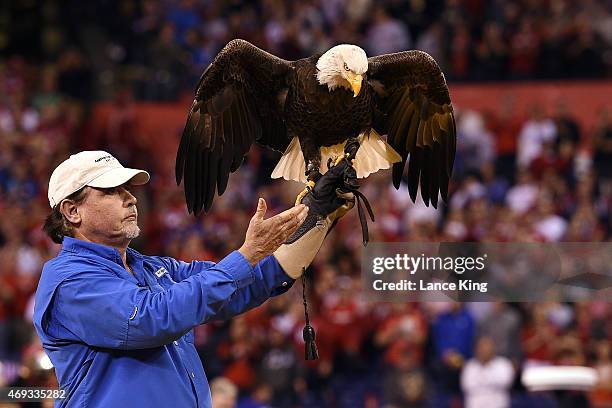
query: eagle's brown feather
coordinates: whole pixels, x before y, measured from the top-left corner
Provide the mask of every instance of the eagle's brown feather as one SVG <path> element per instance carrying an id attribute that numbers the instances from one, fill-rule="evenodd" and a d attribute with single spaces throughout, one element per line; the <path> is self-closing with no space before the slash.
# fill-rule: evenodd
<path id="1" fill-rule="evenodd" d="M 437 208 L 438 191 L 441 191 L 443 200 L 448 201 L 448 185 L 452 172 L 456 147 L 456 133 L 453 110 L 445 78 L 434 59 L 423 51 L 408 51 L 369 58 L 368 79 L 376 84 L 377 102 L 383 106 L 381 115 L 375 119 L 375 129 L 382 134 L 387 133 L 389 144 L 394 147 L 403 159 L 401 163 L 395 163 L 393 170 L 393 183 L 398 189 L 402 178 L 406 161 L 410 161 L 407 174 L 410 196 L 415 201 L 419 183 L 421 187 L 421 194 L 426 205 L 430 202 Z M 417 111 L 418 115 L 406 115 L 413 110 Z"/>

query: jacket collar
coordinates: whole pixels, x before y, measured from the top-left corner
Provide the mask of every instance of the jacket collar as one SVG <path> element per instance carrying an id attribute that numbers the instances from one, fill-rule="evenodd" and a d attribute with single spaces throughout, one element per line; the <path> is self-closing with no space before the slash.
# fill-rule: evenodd
<path id="1" fill-rule="evenodd" d="M 112 247 L 95 243 L 89 242 L 66 236 L 63 240 L 63 246 L 61 250 L 75 253 L 90 254 L 98 256 L 112 261 L 122 266 L 124 265 L 120 254 L 118 250 Z M 142 255 L 136 251 L 128 247 L 127 250 L 128 261 L 131 258 L 141 262 Z"/>

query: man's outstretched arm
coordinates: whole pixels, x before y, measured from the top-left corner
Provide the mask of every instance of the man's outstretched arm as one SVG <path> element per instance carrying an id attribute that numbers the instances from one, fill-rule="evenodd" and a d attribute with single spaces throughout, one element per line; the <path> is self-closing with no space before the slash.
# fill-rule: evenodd
<path id="1" fill-rule="evenodd" d="M 257 213 L 249 228 L 251 235 L 258 237 L 247 241 L 257 246 L 257 250 L 247 252 L 251 258 L 247 258 L 236 250 L 214 266 L 205 262 L 198 263 L 205 273 L 195 273 L 162 292 L 153 292 L 112 274 L 100 273 L 96 266 L 85 263 L 77 265 L 78 271 L 69 275 L 57 289 L 43 328 L 49 336 L 58 340 L 80 341 L 92 346 L 122 349 L 135 349 L 157 347 L 168 343 L 180 337 L 195 326 L 206 322 L 236 308 L 231 306 L 233 302 L 244 308 L 259 301 L 263 294 L 252 296 L 243 303 L 244 296 L 236 296 L 240 291 L 253 283 L 257 279 L 273 286 L 269 277 L 261 280 L 258 267 L 254 271 L 252 262 L 260 262 L 258 258 L 268 256 L 292 234 L 309 213 L 305 206 L 295 207 L 264 221 L 265 203 L 261 199 Z M 58 270 L 47 273 L 62 273 Z"/>
<path id="2" fill-rule="evenodd" d="M 274 218 L 283 216 L 286 212 L 268 220 L 263 220 L 266 210 L 265 201 L 260 199 L 257 211 L 249 223 L 244 246 L 231 254 L 237 263 L 253 265 L 253 282 L 237 291 L 232 298 L 212 319 L 219 320 L 227 319 L 258 306 L 270 297 L 285 293 L 293 284 L 295 279 L 301 276 L 303 270 L 309 266 L 335 222 L 354 206 L 354 197 L 349 193 L 343 193 L 336 188 L 345 186 L 344 167 L 337 166 L 320 178 L 314 190 L 305 197 L 304 202 L 309 209 L 304 222 L 300 219 L 299 226 L 282 244 L 274 243 L 275 249 L 273 255 L 259 259 L 270 250 L 260 251 L 271 243 L 267 233 Z M 177 275 L 188 275 L 194 273 L 209 273 L 205 271 L 197 272 L 198 266 L 206 269 L 211 266 L 197 261 L 189 264 L 168 258 L 164 258 L 171 270 L 184 270 Z M 243 260 L 239 259 L 238 253 L 243 255 Z"/>

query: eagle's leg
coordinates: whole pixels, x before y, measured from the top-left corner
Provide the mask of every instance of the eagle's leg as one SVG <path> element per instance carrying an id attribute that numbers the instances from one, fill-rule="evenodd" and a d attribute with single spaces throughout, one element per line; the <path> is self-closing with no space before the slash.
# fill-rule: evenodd
<path id="1" fill-rule="evenodd" d="M 296 198 L 295 205 L 300 204 L 305 195 L 309 192 L 314 188 L 315 184 L 321 176 L 320 169 L 321 156 L 320 155 L 320 151 L 317 147 L 310 149 L 308 148 L 309 144 L 308 143 L 304 143 L 303 153 L 304 157 L 308 157 L 310 158 L 307 163 L 305 174 L 307 181 L 305 189 L 301 191 L 299 195 Z"/>
<path id="2" fill-rule="evenodd" d="M 357 181 L 357 177 L 355 169 L 353 166 L 356 155 L 358 150 L 360 146 L 358 139 L 355 137 L 347 139 L 344 150 L 344 155 L 337 158 L 334 165 L 338 165 L 342 160 L 346 159 L 350 163 L 351 167 L 347 171 L 345 182 L 355 188 L 359 188 L 359 185 Z"/>
<path id="3" fill-rule="evenodd" d="M 344 151 L 345 153 L 345 157 L 352 163 L 355 158 L 360 145 L 359 141 L 357 137 L 350 137 L 352 138 L 348 138 L 345 144 Z"/>
<path id="4" fill-rule="evenodd" d="M 300 193 L 296 198 L 295 205 L 300 204 L 302 200 L 308 192 L 312 191 L 314 187 L 316 182 L 318 181 L 321 176 L 320 170 L 320 163 L 316 163 L 310 160 L 308 163 L 307 169 L 305 173 L 307 180 L 306 187 Z"/>
<path id="5" fill-rule="evenodd" d="M 355 137 L 351 137 L 353 138 L 348 138 L 345 144 L 344 151 L 344 155 L 337 158 L 334 165 L 340 164 L 339 163 L 346 158 L 352 165 L 356 156 L 358 150 L 360 146 L 358 139 Z"/>

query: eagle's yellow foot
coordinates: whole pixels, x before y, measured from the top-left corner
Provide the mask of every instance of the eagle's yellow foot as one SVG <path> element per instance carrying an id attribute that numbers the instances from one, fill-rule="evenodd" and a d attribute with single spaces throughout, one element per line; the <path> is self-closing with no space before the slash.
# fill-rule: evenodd
<path id="1" fill-rule="evenodd" d="M 346 158 L 349 158 L 350 156 L 350 154 L 349 153 L 345 153 L 344 155 L 339 156 L 336 160 L 334 164 L 334 166 L 338 165 L 340 162 Z M 351 162 L 352 164 L 354 160 L 352 160 Z"/>
<path id="2" fill-rule="evenodd" d="M 300 192 L 296 199 L 295 204 L 296 206 L 300 204 L 302 200 L 306 195 L 309 192 L 314 188 L 315 184 L 314 180 L 309 180 L 306 184 L 306 186 L 304 190 Z"/>

